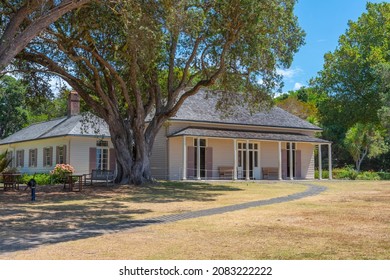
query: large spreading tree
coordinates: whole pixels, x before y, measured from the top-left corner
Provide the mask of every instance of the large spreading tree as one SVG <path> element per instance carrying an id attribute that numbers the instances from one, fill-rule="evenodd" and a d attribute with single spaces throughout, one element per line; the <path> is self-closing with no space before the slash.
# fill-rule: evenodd
<path id="1" fill-rule="evenodd" d="M 78 8 L 91 1 L 92 0 L 7 0 L 9 1 L 3 0 L 0 3 L 0 72 L 2 72 L 10 63 L 17 54 L 26 47 L 28 43 L 47 27 L 69 11 Z"/>
<path id="2" fill-rule="evenodd" d="M 383 94 L 384 81 L 381 77 L 383 72 L 379 67 L 390 62 L 390 54 L 389 50 L 390 42 L 389 32 L 390 28 L 390 3 L 368 3 L 366 7 L 367 11 L 360 16 L 357 21 L 350 21 L 346 33 L 340 36 L 337 48 L 332 52 L 325 54 L 325 60 L 323 68 L 312 82 L 320 92 L 329 96 L 318 105 L 320 122 L 324 129 L 324 137 L 333 142 L 335 159 L 341 164 L 350 161 L 349 155 L 345 151 L 344 139 L 348 130 L 357 123 L 379 125 L 387 109 L 384 105 L 387 99 Z"/>
<path id="3" fill-rule="evenodd" d="M 329 98 L 329 104 L 324 104 L 322 112 L 322 122 L 325 126 L 334 124 L 338 122 L 345 130 L 357 123 L 379 123 L 379 118 L 377 113 L 381 106 L 381 100 L 379 95 L 381 84 L 377 66 L 390 61 L 390 38 L 389 34 L 390 26 L 390 3 L 377 3 L 379 4 L 367 3 L 367 12 L 363 13 L 356 22 L 350 21 L 348 29 L 344 35 L 340 36 L 338 46 L 334 52 L 325 54 L 325 62 L 323 68 L 314 82 L 318 89 L 328 94 Z"/>
<path id="4" fill-rule="evenodd" d="M 198 0 L 116 0 L 90 4 L 87 8 L 68 14 L 51 26 L 49 30 L 31 43 L 18 57 L 18 69 L 26 73 L 40 71 L 60 76 L 76 90 L 96 115 L 105 120 L 109 126 L 112 142 L 117 152 L 118 182 L 139 184 L 152 179 L 149 160 L 155 137 L 164 122 L 176 113 L 185 100 L 203 88 L 214 88 L 220 91 L 220 108 L 227 108 L 233 101 L 249 103 L 255 109 L 271 102 L 270 94 L 279 86 L 280 78 L 276 72 L 277 68 L 290 67 L 293 55 L 303 43 L 304 35 L 293 12 L 296 0 L 222 0 L 218 1 Z"/>

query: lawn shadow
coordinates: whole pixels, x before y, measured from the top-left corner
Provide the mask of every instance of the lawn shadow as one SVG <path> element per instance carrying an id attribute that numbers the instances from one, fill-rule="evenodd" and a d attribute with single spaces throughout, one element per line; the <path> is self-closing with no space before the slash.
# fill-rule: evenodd
<path id="1" fill-rule="evenodd" d="M 161 222 L 157 219 L 149 219 L 137 220 L 137 216 L 153 211 L 137 207 L 131 208 L 123 205 L 124 202 L 145 203 L 165 203 L 187 201 L 210 201 L 227 191 L 238 191 L 242 189 L 221 184 L 209 184 L 205 182 L 162 182 L 140 186 L 93 186 L 85 188 L 82 192 L 64 192 L 60 186 L 41 187 L 36 190 L 37 202 L 31 202 L 29 192 L 25 191 L 4 192 L 0 193 L 0 222 L 2 226 L 0 234 L 0 255 L 17 251 L 35 248 L 41 245 L 58 243 L 88 238 L 119 231 L 148 225 Z"/>
<path id="2" fill-rule="evenodd" d="M 212 184 L 205 182 L 168 182 L 161 182 L 154 184 L 150 184 L 133 188 L 131 197 L 125 199 L 132 201 L 142 203 L 146 202 L 153 203 L 164 203 L 188 201 L 211 201 L 215 200 L 217 196 L 221 195 L 223 192 L 234 191 L 243 191 L 239 188 L 221 184 Z"/>

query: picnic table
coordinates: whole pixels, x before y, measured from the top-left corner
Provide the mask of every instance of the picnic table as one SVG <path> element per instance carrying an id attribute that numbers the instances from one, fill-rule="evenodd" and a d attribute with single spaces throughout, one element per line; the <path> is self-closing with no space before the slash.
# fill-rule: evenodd
<path id="1" fill-rule="evenodd" d="M 64 182 L 64 185 L 63 189 L 65 190 L 74 191 L 82 191 L 83 185 L 83 183 L 85 175 L 81 175 L 73 174 L 67 176 Z"/>
<path id="2" fill-rule="evenodd" d="M 4 191 L 7 191 L 5 190 L 10 189 L 19 190 L 20 179 L 21 177 L 21 173 L 1 173 L 3 184 Z"/>

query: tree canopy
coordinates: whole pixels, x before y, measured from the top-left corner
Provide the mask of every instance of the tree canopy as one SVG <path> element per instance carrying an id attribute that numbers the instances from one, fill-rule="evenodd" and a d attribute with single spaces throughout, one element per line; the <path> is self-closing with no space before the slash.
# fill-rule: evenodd
<path id="1" fill-rule="evenodd" d="M 380 89 L 376 67 L 380 64 L 390 61 L 390 51 L 389 53 L 390 39 L 389 33 L 390 27 L 390 3 L 378 3 L 380 4 L 367 3 L 367 12 L 362 14 L 356 22 L 350 21 L 348 29 L 345 34 L 340 37 L 338 46 L 334 52 L 325 54 L 325 63 L 317 78 L 312 82 L 317 86 L 318 90 L 323 91 L 331 97 L 329 106 L 326 106 L 328 110 L 332 110 L 332 112 L 327 114 L 328 119 L 324 119 L 324 124 L 328 123 L 335 123 L 337 119 L 346 130 L 357 122 L 365 123 L 369 122 L 378 123 L 379 119 L 377 114 L 378 110 L 381 106 L 379 95 Z"/>
<path id="2" fill-rule="evenodd" d="M 13 58 L 34 38 L 49 25 L 66 13 L 91 1 L 92 0 L 60 0 L 56 1 L 48 0 L 9 0 L 9 1 L 0 1 L 0 72 L 2 72 L 7 65 L 9 65 Z"/>
<path id="3" fill-rule="evenodd" d="M 27 113 L 24 108 L 25 108 L 25 95 L 26 89 L 24 85 L 20 82 L 14 78 L 9 76 L 5 76 L 0 79 L 0 139 L 1 139 L 23 128 L 27 121 Z"/>
<path id="4" fill-rule="evenodd" d="M 289 67 L 294 54 L 303 43 L 304 34 L 298 24 L 293 12 L 295 0 L 274 0 L 270 1 L 238 0 L 209 1 L 205 0 L 163 0 L 119 0 L 92 3 L 85 8 L 66 15 L 54 24 L 18 56 L 20 63 L 16 66 L 23 72 L 39 71 L 59 75 L 75 89 L 96 114 L 108 123 L 113 144 L 119 152 L 117 158 L 119 177 L 122 183 L 132 182 L 138 184 L 151 179 L 149 159 L 156 134 L 166 120 L 175 114 L 186 99 L 203 88 L 216 88 L 221 92 L 220 109 L 227 109 L 232 102 L 243 102 L 251 104 L 254 110 L 271 103 L 270 95 L 279 85 L 281 78 L 275 70 L 280 67 Z"/>
<path id="5" fill-rule="evenodd" d="M 340 36 L 338 45 L 335 50 L 324 55 L 325 60 L 323 68 L 311 82 L 317 92 L 328 96 L 318 104 L 319 122 L 324 129 L 323 136 L 334 143 L 334 158 L 340 163 L 347 163 L 350 159 L 345 149 L 344 141 L 347 131 L 358 123 L 379 126 L 386 123 L 389 110 L 388 93 L 388 84 L 386 80 L 386 66 L 390 60 L 390 54 L 389 50 L 390 42 L 389 32 L 390 28 L 390 3 L 367 3 L 367 11 L 360 16 L 357 21 L 349 21 L 346 33 Z"/>
<path id="6" fill-rule="evenodd" d="M 378 156 L 388 151 L 388 147 L 383 136 L 383 131 L 379 128 L 374 125 L 370 123 L 366 124 L 357 123 L 347 131 L 346 136 L 344 142 L 346 148 L 351 155 L 355 162 L 357 171 L 359 171 L 362 163 L 366 156 L 369 158 L 373 158 Z"/>

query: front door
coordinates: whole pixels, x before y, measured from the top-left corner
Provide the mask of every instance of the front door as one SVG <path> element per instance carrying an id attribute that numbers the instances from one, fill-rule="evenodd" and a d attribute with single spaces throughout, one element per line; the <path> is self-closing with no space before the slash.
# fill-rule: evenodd
<path id="1" fill-rule="evenodd" d="M 301 150 L 297 150 L 297 146 L 295 142 L 290 145 L 290 143 L 286 143 L 286 150 L 282 150 L 282 169 L 283 179 L 287 179 L 296 178 L 298 179 L 301 178 Z M 292 151 L 292 174 L 289 173 L 291 173 L 290 164 L 290 148 Z"/>
<path id="2" fill-rule="evenodd" d="M 238 142 L 237 145 L 237 159 L 238 173 L 237 175 L 238 179 L 246 179 L 246 173 L 249 168 L 249 179 L 260 179 L 260 171 L 258 163 L 259 162 L 258 157 L 259 156 L 258 149 L 259 146 L 258 143 L 254 143 Z M 247 161 L 247 155 L 250 158 Z"/>

